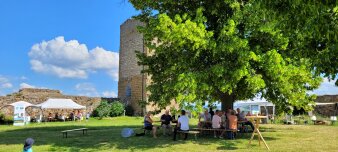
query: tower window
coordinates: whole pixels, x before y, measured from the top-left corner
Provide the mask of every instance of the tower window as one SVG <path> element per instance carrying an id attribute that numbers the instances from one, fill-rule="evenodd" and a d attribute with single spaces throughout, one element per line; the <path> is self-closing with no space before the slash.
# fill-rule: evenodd
<path id="1" fill-rule="evenodd" d="M 126 88 L 126 95 L 127 97 L 131 97 L 131 88 L 129 84 Z"/>

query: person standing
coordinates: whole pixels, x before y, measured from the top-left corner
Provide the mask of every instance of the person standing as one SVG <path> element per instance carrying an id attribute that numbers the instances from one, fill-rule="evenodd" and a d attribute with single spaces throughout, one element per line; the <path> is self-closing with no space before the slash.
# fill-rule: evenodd
<path id="1" fill-rule="evenodd" d="M 86 117 L 86 121 L 88 121 L 90 117 L 90 112 L 87 112 Z"/>
<path id="2" fill-rule="evenodd" d="M 173 140 L 175 141 L 176 139 L 177 131 L 184 131 L 188 132 L 189 130 L 189 119 L 186 115 L 186 114 L 185 110 L 183 110 L 181 111 L 181 115 L 178 119 L 178 121 L 177 125 L 174 130 L 174 135 Z M 188 136 L 188 133 L 185 133 L 184 141 L 185 140 L 186 140 Z"/>
<path id="3" fill-rule="evenodd" d="M 215 114 L 211 106 L 209 109 L 209 113 L 211 116 L 211 120 L 214 115 Z"/>

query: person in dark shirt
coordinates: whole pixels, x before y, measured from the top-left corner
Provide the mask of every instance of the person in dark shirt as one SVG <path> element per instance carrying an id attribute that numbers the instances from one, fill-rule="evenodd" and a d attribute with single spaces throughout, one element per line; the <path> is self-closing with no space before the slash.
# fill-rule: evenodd
<path id="1" fill-rule="evenodd" d="M 161 125 L 163 129 L 163 135 L 167 135 L 166 134 L 167 131 L 169 136 L 171 133 L 172 128 L 170 122 L 171 124 L 172 119 L 173 121 L 171 114 L 170 116 L 168 109 L 167 111 L 166 109 L 165 114 L 164 113 L 161 117 Z"/>
<path id="2" fill-rule="evenodd" d="M 215 114 L 212 108 L 213 107 L 210 107 L 209 112 L 210 116 L 211 114 L 211 120 L 214 114 Z"/>

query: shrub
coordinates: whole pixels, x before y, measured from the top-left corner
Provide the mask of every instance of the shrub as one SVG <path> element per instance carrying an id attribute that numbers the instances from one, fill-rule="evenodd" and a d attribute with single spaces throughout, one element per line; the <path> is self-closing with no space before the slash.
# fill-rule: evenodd
<path id="1" fill-rule="evenodd" d="M 13 116 L 7 116 L 4 114 L 0 112 L 0 124 L 13 124 L 14 120 L 13 121 Z"/>
<path id="2" fill-rule="evenodd" d="M 99 119 L 103 119 L 101 118 L 105 117 L 109 116 L 110 112 L 111 106 L 107 101 L 101 101 L 100 105 L 93 111 L 93 116 L 95 117 L 99 117 Z"/>
<path id="3" fill-rule="evenodd" d="M 117 101 L 113 102 L 111 105 L 110 112 L 110 116 L 113 117 L 119 116 L 123 114 L 124 110 L 124 105 L 121 103 Z"/>
<path id="4" fill-rule="evenodd" d="M 131 105 L 127 105 L 125 108 L 126 112 L 125 114 L 128 116 L 133 116 L 134 114 L 134 110 L 132 106 Z"/>
<path id="5" fill-rule="evenodd" d="M 0 112 L 0 124 L 4 124 L 5 122 L 5 115 L 4 114 Z"/>
<path id="6" fill-rule="evenodd" d="M 13 124 L 14 122 L 13 116 L 5 116 L 4 122 L 6 123 L 4 124 Z"/>

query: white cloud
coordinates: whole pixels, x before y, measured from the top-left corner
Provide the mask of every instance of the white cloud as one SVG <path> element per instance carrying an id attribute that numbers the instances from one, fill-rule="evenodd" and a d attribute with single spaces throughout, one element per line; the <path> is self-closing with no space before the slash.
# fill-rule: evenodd
<path id="1" fill-rule="evenodd" d="M 0 75 L 0 89 L 9 89 L 13 87 L 12 83 L 10 83 L 9 79 L 5 77 Z"/>
<path id="2" fill-rule="evenodd" d="M 329 81 L 327 78 L 322 79 L 324 80 L 318 89 L 314 90 L 313 93 L 319 95 L 338 95 L 338 88 L 336 85 L 335 87 L 335 82 L 337 79 Z"/>
<path id="3" fill-rule="evenodd" d="M 107 72 L 113 79 L 114 81 L 118 81 L 119 75 L 118 70 L 111 70 Z"/>
<path id="4" fill-rule="evenodd" d="M 94 73 L 97 71 L 105 71 L 117 81 L 116 77 L 118 74 L 119 54 L 115 52 L 109 51 L 99 47 L 89 50 L 85 44 L 81 44 L 76 40 L 65 41 L 63 36 L 61 36 L 49 41 L 44 41 L 40 43 L 33 45 L 29 53 L 30 61 L 32 70 L 41 73 L 55 75 L 61 78 L 82 78 L 84 79 L 88 77 L 88 73 Z"/>
<path id="5" fill-rule="evenodd" d="M 25 83 L 21 83 L 20 85 L 20 89 L 29 88 L 36 88 L 38 87 Z"/>
<path id="6" fill-rule="evenodd" d="M 4 89 L 12 88 L 14 86 L 10 83 L 5 83 L 1 85 L 1 88 L 6 88 Z"/>
<path id="7" fill-rule="evenodd" d="M 99 96 L 99 94 L 96 89 L 94 85 L 91 83 L 80 83 L 75 85 L 75 89 L 78 93 L 78 95 L 84 96 L 88 96 L 95 97 Z"/>
<path id="8" fill-rule="evenodd" d="M 102 91 L 102 96 L 105 97 L 117 97 L 117 94 L 113 91 L 104 91 L 103 93 Z"/>
<path id="9" fill-rule="evenodd" d="M 5 77 L 0 75 L 0 83 L 8 82 L 9 80 Z"/>
<path id="10" fill-rule="evenodd" d="M 28 78 L 24 76 L 22 76 L 21 75 L 20 80 L 28 80 Z"/>

